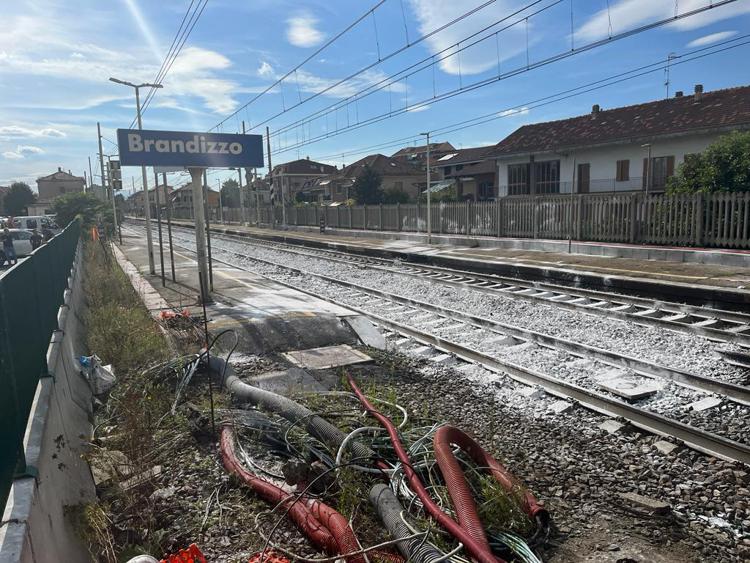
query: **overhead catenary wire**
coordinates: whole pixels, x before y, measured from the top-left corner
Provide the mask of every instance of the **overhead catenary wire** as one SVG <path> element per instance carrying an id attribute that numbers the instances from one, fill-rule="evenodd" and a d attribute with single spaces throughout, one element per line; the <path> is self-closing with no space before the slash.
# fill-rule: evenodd
<path id="1" fill-rule="evenodd" d="M 378 60 L 363 67 L 334 83 L 304 99 L 301 103 L 306 103 L 330 91 L 344 83 L 390 59 L 395 56 L 441 32 L 493 4 L 498 0 L 488 0 L 472 9 L 458 16 L 452 20 L 425 34 L 405 45 L 384 56 L 380 56 L 380 45 L 377 34 L 377 25 L 374 15 L 375 10 L 386 1 L 382 0 L 345 29 L 323 45 L 315 52 L 270 86 L 247 102 L 210 129 L 214 130 L 256 101 L 263 95 L 267 93 L 278 83 L 289 77 L 293 71 L 298 69 L 311 60 L 336 40 L 372 13 L 375 29 L 378 54 Z M 255 129 L 268 121 L 267 120 L 262 123 L 256 123 L 249 130 Z M 285 113 L 301 104 L 295 104 L 281 113 Z"/>
<path id="2" fill-rule="evenodd" d="M 371 125 L 426 105 L 451 98 L 487 86 L 491 84 L 553 63 L 590 50 L 610 42 L 672 22 L 674 18 L 669 18 L 618 35 L 580 47 L 573 51 L 568 50 L 553 56 L 531 64 L 529 68 L 523 67 L 505 73 L 499 77 L 492 77 L 483 79 L 461 89 L 456 89 L 446 92 L 435 98 L 426 98 L 414 104 L 408 108 L 404 108 L 382 113 L 352 126 L 334 131 L 325 133 L 309 139 L 303 143 L 287 146 L 279 149 L 276 153 L 283 153 L 339 135 L 343 133 Z M 683 15 L 679 17 L 687 17 Z"/>
<path id="3" fill-rule="evenodd" d="M 541 98 L 515 104 L 511 107 L 500 109 L 435 129 L 430 133 L 436 135 L 443 135 L 494 121 L 500 119 L 514 116 L 541 107 L 562 101 L 630 80 L 642 77 L 648 74 L 662 70 L 668 59 L 662 59 L 658 61 L 628 70 Z M 750 34 L 740 36 L 706 47 L 700 48 L 685 54 L 672 58 L 669 64 L 673 66 L 690 62 L 726 51 L 744 46 L 750 42 L 741 40 L 750 38 Z M 348 151 L 337 151 L 324 155 L 314 157 L 322 161 L 340 157 L 345 157 L 368 153 L 369 151 L 400 146 L 405 143 L 421 140 L 420 135 L 416 134 L 396 138 Z"/>

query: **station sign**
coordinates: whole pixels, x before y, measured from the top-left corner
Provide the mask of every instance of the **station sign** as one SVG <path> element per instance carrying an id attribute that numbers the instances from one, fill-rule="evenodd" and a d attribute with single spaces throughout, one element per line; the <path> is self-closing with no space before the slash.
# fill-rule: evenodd
<path id="1" fill-rule="evenodd" d="M 122 166 L 152 166 L 205 168 L 260 167 L 264 166 L 263 151 L 263 140 L 261 135 L 207 133 L 150 130 L 117 129 L 117 136 L 120 160 Z"/>

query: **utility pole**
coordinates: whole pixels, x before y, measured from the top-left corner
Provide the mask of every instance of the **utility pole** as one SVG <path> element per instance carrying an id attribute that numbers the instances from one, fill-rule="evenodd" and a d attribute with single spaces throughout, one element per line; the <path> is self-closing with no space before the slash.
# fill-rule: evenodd
<path id="1" fill-rule="evenodd" d="M 102 146 L 102 140 L 100 127 L 100 123 L 97 121 L 97 132 L 98 140 L 99 154 L 101 173 L 101 177 L 102 187 L 106 189 L 105 173 L 104 164 L 104 158 Z"/>
<path id="2" fill-rule="evenodd" d="M 205 169 L 199 168 L 189 168 L 192 182 L 193 208 L 195 223 L 195 231 L 197 251 L 197 258 L 201 299 L 203 303 L 211 302 L 209 287 L 209 275 L 207 263 L 206 248 L 206 236 L 205 207 L 202 182 Z"/>
<path id="3" fill-rule="evenodd" d="M 172 278 L 173 282 L 176 282 L 176 277 L 174 260 L 173 245 L 171 222 L 172 214 L 172 203 L 170 195 L 167 192 L 167 221 L 169 245 L 170 257 L 171 270 Z M 165 171 L 163 174 L 163 182 L 166 187 L 167 185 L 167 175 Z"/>
<path id="4" fill-rule="evenodd" d="M 220 216 L 219 220 L 221 224 L 224 224 L 223 204 L 222 185 L 221 179 L 217 179 L 218 190 L 219 198 L 219 208 Z"/>
<path id="5" fill-rule="evenodd" d="M 113 225 L 114 231 L 118 232 L 120 244 L 122 244 L 122 234 L 117 215 L 115 192 L 115 185 L 110 156 L 108 156 L 108 167 L 107 165 L 108 172 L 107 181 L 110 189 L 104 188 L 104 179 L 102 179 L 103 188 L 108 198 L 111 193 L 112 208 L 113 212 Z M 120 184 L 121 186 L 121 179 Z"/>
<path id="6" fill-rule="evenodd" d="M 88 157 L 89 173 L 89 181 L 92 186 L 94 181 L 93 179 L 95 177 L 93 176 L 91 160 L 90 156 Z M 91 186 L 86 186 L 89 187 Z"/>
<path id="7" fill-rule="evenodd" d="M 164 264 L 163 242 L 162 235 L 161 212 L 161 208 L 158 187 L 158 173 L 155 167 L 154 169 L 155 185 L 155 195 L 157 219 L 158 238 L 160 257 L 160 267 L 162 283 L 162 287 L 166 287 Z"/>
<path id="8" fill-rule="evenodd" d="M 270 131 L 269 127 L 266 127 L 266 138 L 267 144 L 268 164 L 269 174 L 273 196 L 272 208 L 271 210 L 273 214 L 272 222 L 275 226 L 275 199 L 276 190 L 274 184 L 271 150 L 270 137 Z M 282 217 L 283 225 L 286 226 L 286 214 L 283 187 L 283 180 L 280 190 L 282 206 Z"/>
<path id="9" fill-rule="evenodd" d="M 150 220 L 150 203 L 148 195 L 148 188 L 146 167 L 141 165 L 143 188 L 146 202 L 145 209 L 146 231 L 148 252 L 149 268 L 150 274 L 155 275 L 155 267 L 153 249 L 153 244 Z M 129 82 L 110 77 L 110 81 L 131 87 L 135 89 L 138 129 L 142 131 L 142 120 L 139 93 L 140 87 L 162 88 L 162 84 L 155 84 L 145 83 L 137 85 Z"/>
<path id="10" fill-rule="evenodd" d="M 427 167 L 426 173 L 427 177 L 427 239 L 428 244 L 431 244 L 431 184 L 430 157 L 430 132 L 421 133 L 421 135 L 426 135 L 427 149 L 426 157 Z"/>
<path id="11" fill-rule="evenodd" d="M 241 226 L 245 226 L 245 210 L 243 189 L 242 182 L 242 168 L 238 167 L 239 185 L 239 193 L 240 215 L 240 222 Z M 243 136 L 246 132 L 245 127 L 245 122 L 243 119 L 242 124 L 242 130 Z"/>
<path id="12" fill-rule="evenodd" d="M 210 290 L 213 291 L 213 280 L 212 257 L 210 231 L 210 208 L 208 200 L 209 192 L 206 168 L 203 170 L 203 189 L 205 194 L 203 200 L 204 205 L 205 227 L 205 233 L 208 256 L 208 279 Z M 197 229 L 197 223 L 196 225 L 196 231 Z"/>
<path id="13" fill-rule="evenodd" d="M 258 188 L 257 177 L 257 168 L 253 168 L 253 185 L 255 193 L 256 205 L 256 227 L 260 227 L 261 220 L 260 203 L 260 196 Z"/>

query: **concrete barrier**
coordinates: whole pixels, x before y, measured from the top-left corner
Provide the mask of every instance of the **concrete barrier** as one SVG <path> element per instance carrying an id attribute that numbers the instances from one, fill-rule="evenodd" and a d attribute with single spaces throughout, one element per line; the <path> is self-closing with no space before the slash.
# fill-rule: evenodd
<path id="1" fill-rule="evenodd" d="M 66 508 L 92 501 L 97 497 L 91 471 L 83 456 L 92 435 L 92 396 L 88 383 L 78 371 L 75 358 L 85 353 L 85 331 L 83 320 L 85 305 L 82 284 L 82 247 L 79 243 L 63 304 L 58 311 L 58 329 L 52 335 L 47 353 L 48 376 L 39 379 L 25 432 L 23 445 L 29 470 L 27 475 L 17 477 L 13 482 L 0 527 L 0 563 L 41 563 L 53 561 L 85 562 L 92 559 L 66 514 Z"/>

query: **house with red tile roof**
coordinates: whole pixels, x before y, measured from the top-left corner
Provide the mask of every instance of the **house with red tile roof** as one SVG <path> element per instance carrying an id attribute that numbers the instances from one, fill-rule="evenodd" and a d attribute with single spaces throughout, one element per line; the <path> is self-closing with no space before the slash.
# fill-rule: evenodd
<path id="1" fill-rule="evenodd" d="M 697 85 L 690 96 L 677 91 L 676 97 L 607 110 L 595 104 L 590 114 L 561 120 L 522 126 L 487 152 L 487 156 L 497 160 L 499 195 L 574 193 L 606 193 L 629 191 L 663 191 L 669 178 L 684 160 L 703 151 L 721 136 L 732 131 L 750 129 L 750 86 L 704 92 L 702 85 Z"/>

